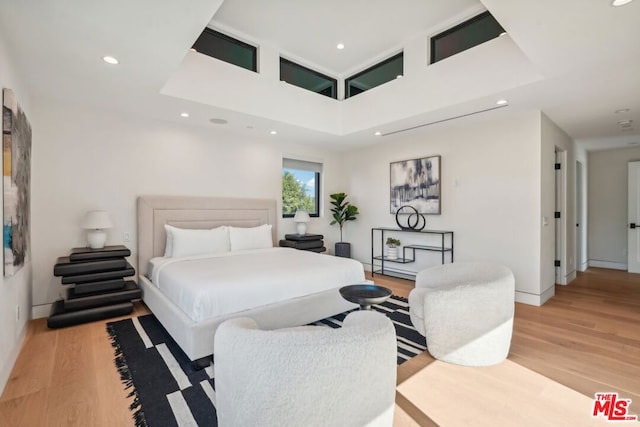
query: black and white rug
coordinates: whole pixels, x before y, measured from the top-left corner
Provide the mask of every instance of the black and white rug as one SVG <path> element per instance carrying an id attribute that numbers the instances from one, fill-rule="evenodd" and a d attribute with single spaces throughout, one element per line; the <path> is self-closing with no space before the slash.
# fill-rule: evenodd
<path id="1" fill-rule="evenodd" d="M 215 384 L 212 366 L 202 370 L 195 370 L 190 361 L 153 315 L 146 315 L 107 324 L 107 330 L 111 337 L 116 357 L 115 362 L 123 381 L 131 391 L 130 395 L 135 397 L 131 407 L 136 426 L 217 426 L 215 408 Z M 395 324 L 398 346 L 398 365 L 403 363 L 426 349 L 425 339 L 413 327 L 410 321 L 407 300 L 394 295 L 385 303 L 373 306 L 374 309 L 387 315 Z M 335 328 L 341 327 L 343 320 L 348 313 L 343 313 L 315 323 Z"/>

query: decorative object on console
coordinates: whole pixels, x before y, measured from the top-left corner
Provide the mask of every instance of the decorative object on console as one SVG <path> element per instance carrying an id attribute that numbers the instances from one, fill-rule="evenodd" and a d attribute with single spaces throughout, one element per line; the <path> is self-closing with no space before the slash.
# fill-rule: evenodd
<path id="1" fill-rule="evenodd" d="M 417 211 L 414 207 L 409 205 L 399 207 L 395 215 L 396 222 L 399 227 L 404 230 L 409 230 L 420 231 L 424 229 L 426 225 L 426 220 L 424 216 Z M 401 224 L 401 222 L 399 218 L 399 214 L 404 214 L 406 210 L 412 210 L 413 212 L 406 219 L 406 225 Z"/>
<path id="2" fill-rule="evenodd" d="M 105 245 L 107 236 L 104 230 L 113 227 L 113 224 L 109 215 L 106 211 L 101 211 L 97 210 L 95 211 L 90 211 L 86 213 L 81 226 L 83 229 L 87 229 L 87 241 L 91 249 L 102 249 Z"/>
<path id="3" fill-rule="evenodd" d="M 310 221 L 310 217 L 308 213 L 308 212 L 301 210 L 297 210 L 294 217 L 294 222 L 296 222 L 297 233 L 298 235 L 302 235 L 306 234 L 306 231 L 307 227 L 306 223 Z"/>
<path id="4" fill-rule="evenodd" d="M 284 240 L 280 240 L 279 245 L 281 247 L 291 247 L 296 249 L 320 253 L 327 251 L 324 246 L 323 235 L 315 234 L 286 234 Z"/>
<path id="5" fill-rule="evenodd" d="M 135 282 L 123 278 L 135 275 L 135 270 L 124 258 L 130 256 L 131 251 L 123 245 L 107 246 L 100 249 L 82 248 L 73 248 L 68 257 L 59 257 L 54 267 L 54 276 L 62 277 L 61 281 L 62 285 L 76 284 L 67 290 L 67 297 L 54 302 L 47 324 L 51 328 L 58 328 L 130 313 L 134 310 L 131 300 L 141 298 L 141 291 Z"/>
<path id="6" fill-rule="evenodd" d="M 393 260 L 398 259 L 399 245 L 400 247 L 401 243 L 400 240 L 390 237 L 388 237 L 386 241 L 387 251 L 387 258 Z"/>
<path id="7" fill-rule="evenodd" d="M 427 214 L 441 214 L 440 199 L 441 199 L 440 188 L 440 155 L 417 159 L 394 162 L 390 164 L 390 207 L 391 213 L 396 213 L 401 206 L 408 205 L 416 208 L 417 212 Z"/>
<path id="8" fill-rule="evenodd" d="M 12 90 L 4 88 L 3 93 L 2 135 L 3 143 L 3 241 L 4 263 L 4 276 L 12 276 L 19 270 L 29 258 L 30 226 L 30 191 L 31 147 L 32 131 L 28 120 L 24 112 L 20 107 Z"/>
<path id="9" fill-rule="evenodd" d="M 355 220 L 357 215 L 359 214 L 358 209 L 356 206 L 345 200 L 347 196 L 346 193 L 335 193 L 330 195 L 332 205 L 333 221 L 331 221 L 330 225 L 338 224 L 340 228 L 340 242 L 335 243 L 335 256 L 351 258 L 351 248 L 350 243 L 343 242 L 343 227 L 346 222 Z"/>

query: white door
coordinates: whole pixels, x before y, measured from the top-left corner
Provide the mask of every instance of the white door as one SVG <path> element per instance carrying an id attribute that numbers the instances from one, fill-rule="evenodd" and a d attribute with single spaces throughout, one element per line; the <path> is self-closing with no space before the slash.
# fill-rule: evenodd
<path id="1" fill-rule="evenodd" d="M 640 161 L 628 163 L 628 252 L 628 271 L 632 273 L 640 273 Z"/>

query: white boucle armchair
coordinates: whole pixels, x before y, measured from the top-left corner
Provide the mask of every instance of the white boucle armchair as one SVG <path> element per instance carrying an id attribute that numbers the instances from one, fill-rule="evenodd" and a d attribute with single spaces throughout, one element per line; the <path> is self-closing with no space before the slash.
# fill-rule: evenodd
<path id="1" fill-rule="evenodd" d="M 496 263 L 476 262 L 445 264 L 420 271 L 416 277 L 416 287 L 409 294 L 410 317 L 414 326 L 426 339 L 428 352 L 436 359 L 455 364 L 469 366 L 486 366 L 498 364 L 506 358 L 509 351 L 513 327 L 515 289 L 514 276 L 507 267 Z"/>
<path id="2" fill-rule="evenodd" d="M 260 330 L 251 318 L 238 318 L 226 321 L 216 330 L 214 361 L 217 415 L 219 427 L 242 426 L 272 426 L 276 427 L 297 426 L 392 426 L 395 396 L 397 361 L 397 346 L 395 330 L 390 320 L 379 312 L 357 311 L 346 316 L 342 328 L 335 329 L 319 326 L 307 326 L 276 330 Z"/>

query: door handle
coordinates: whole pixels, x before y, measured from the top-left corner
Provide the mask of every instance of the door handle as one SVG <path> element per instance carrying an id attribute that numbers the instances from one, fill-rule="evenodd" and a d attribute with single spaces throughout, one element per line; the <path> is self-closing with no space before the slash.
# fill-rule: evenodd
<path id="1" fill-rule="evenodd" d="M 630 223 L 629 226 L 629 228 L 634 229 L 636 229 L 636 223 Z"/>

